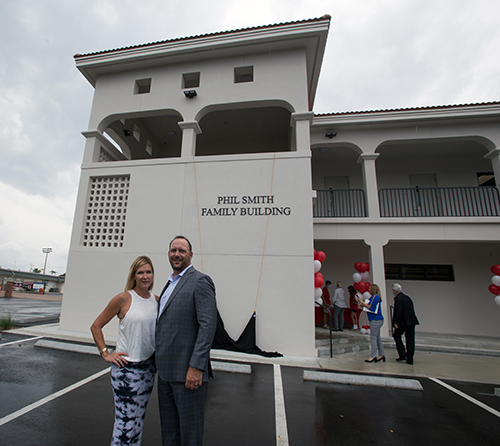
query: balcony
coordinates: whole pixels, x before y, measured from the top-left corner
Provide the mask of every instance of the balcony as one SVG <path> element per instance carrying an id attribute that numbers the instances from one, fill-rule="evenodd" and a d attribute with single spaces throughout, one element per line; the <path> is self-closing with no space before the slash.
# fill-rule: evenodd
<path id="1" fill-rule="evenodd" d="M 317 195 L 313 207 L 313 217 L 318 218 L 351 217 L 366 217 L 365 196 L 364 191 L 359 189 L 341 190 L 316 190 Z"/>
<path id="2" fill-rule="evenodd" d="M 446 188 L 415 188 L 381 189 L 379 193 L 380 217 L 483 217 L 500 216 L 500 202 L 499 193 L 496 187 L 448 187 Z"/>
<path id="3" fill-rule="evenodd" d="M 500 216 L 500 195 L 497 187 L 460 187 L 438 188 L 408 188 L 380 189 L 379 194 L 380 217 L 495 217 Z M 317 195 L 313 207 L 313 218 L 347 218 L 366 217 L 365 195 L 363 190 L 355 189 L 351 190 L 316 190 Z"/>

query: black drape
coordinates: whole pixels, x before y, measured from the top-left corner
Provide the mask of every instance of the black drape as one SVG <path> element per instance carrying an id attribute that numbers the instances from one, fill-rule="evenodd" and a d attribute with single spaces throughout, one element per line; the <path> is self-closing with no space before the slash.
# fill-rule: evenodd
<path id="1" fill-rule="evenodd" d="M 256 313 L 254 312 L 245 328 L 237 341 L 234 341 L 225 330 L 223 321 L 218 311 L 217 312 L 217 327 L 213 343 L 212 348 L 217 349 L 222 349 L 232 351 L 241 352 L 269 357 L 279 357 L 284 356 L 277 352 L 265 352 L 256 346 Z"/>

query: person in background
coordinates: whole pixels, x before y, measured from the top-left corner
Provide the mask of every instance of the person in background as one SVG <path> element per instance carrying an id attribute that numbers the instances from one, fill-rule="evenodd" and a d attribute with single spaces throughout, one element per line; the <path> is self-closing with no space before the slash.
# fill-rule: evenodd
<path id="1" fill-rule="evenodd" d="M 330 328 L 329 326 L 330 312 L 330 298 L 329 289 L 331 286 L 332 282 L 328 280 L 327 280 L 323 289 L 322 295 L 323 303 L 328 309 L 323 308 L 324 313 L 323 318 L 324 323 L 323 328 Z"/>
<path id="2" fill-rule="evenodd" d="M 349 297 L 350 311 L 352 326 L 353 326 L 352 330 L 358 330 L 358 303 L 356 299 L 356 291 L 352 285 L 348 286 Z"/>
<path id="3" fill-rule="evenodd" d="M 394 283 L 392 289 L 394 296 L 394 310 L 393 323 L 395 330 L 393 335 L 399 356 L 395 361 L 406 361 L 406 363 L 412 365 L 414 360 L 415 342 L 415 326 L 419 324 L 418 318 L 415 313 L 413 302 L 411 298 L 402 292 L 402 287 L 399 283 Z M 402 340 L 402 335 L 405 334 L 406 350 Z"/>
<path id="4" fill-rule="evenodd" d="M 347 307 L 345 299 L 345 293 L 342 287 L 342 283 L 337 281 L 337 287 L 334 292 L 333 297 L 331 301 L 333 308 L 333 316 L 334 326 L 333 331 L 343 331 L 344 321 L 344 312 L 346 307 Z"/>
<path id="5" fill-rule="evenodd" d="M 111 445 L 141 445 L 146 408 L 153 388 L 156 370 L 154 357 L 155 343 L 155 327 L 158 307 L 157 298 L 151 291 L 154 281 L 154 270 L 152 262 L 148 256 L 140 256 L 131 265 L 126 285 L 125 291 L 113 297 L 101 314 L 96 318 L 91 327 L 91 331 L 96 345 L 103 359 L 111 364 L 111 382 L 114 395 L 115 409 L 115 417 Z M 111 352 L 107 350 L 102 328 L 116 316 L 119 320 L 119 332 L 115 350 Z"/>
<path id="6" fill-rule="evenodd" d="M 364 361 L 371 363 L 381 361 L 385 362 L 386 360 L 380 333 L 381 327 L 383 326 L 384 320 L 381 309 L 381 304 L 382 300 L 380 296 L 380 288 L 375 284 L 371 284 L 370 289 L 371 297 L 365 303 L 357 296 L 357 300 L 360 305 L 366 309 L 370 323 L 370 328 L 371 350 L 370 358 Z M 377 349 L 379 355 L 377 357 Z"/>

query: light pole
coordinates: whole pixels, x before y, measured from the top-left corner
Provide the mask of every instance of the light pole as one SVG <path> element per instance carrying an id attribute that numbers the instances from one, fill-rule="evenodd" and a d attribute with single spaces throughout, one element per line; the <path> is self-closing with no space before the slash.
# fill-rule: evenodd
<path id="1" fill-rule="evenodd" d="M 47 262 L 48 254 L 52 252 L 52 248 L 42 248 L 42 252 L 45 253 L 45 262 L 43 271 L 44 275 L 46 271 L 46 266 Z"/>

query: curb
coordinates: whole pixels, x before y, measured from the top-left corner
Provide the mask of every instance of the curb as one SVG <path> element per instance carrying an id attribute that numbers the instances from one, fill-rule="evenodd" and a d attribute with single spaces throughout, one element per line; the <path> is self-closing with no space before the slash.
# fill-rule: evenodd
<path id="1" fill-rule="evenodd" d="M 305 370 L 303 373 L 303 381 L 310 381 L 341 384 L 372 386 L 410 390 L 423 391 L 423 387 L 418 380 L 397 378 L 390 378 L 364 375 L 344 374 L 310 371 Z"/>

